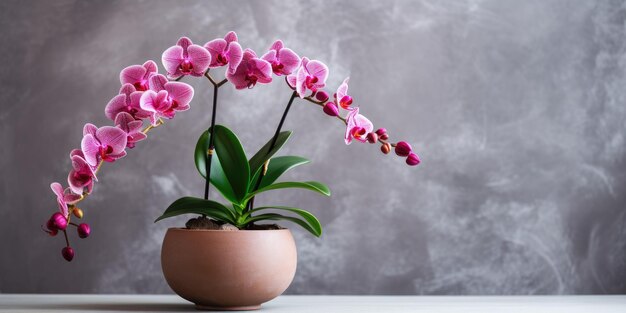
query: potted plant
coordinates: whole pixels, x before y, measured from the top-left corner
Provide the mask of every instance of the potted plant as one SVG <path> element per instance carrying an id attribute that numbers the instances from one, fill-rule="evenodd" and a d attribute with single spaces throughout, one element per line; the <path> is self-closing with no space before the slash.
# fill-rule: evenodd
<path id="1" fill-rule="evenodd" d="M 300 156 L 275 156 L 292 133 L 281 129 L 294 101 L 300 99 L 321 107 L 322 111 L 345 125 L 344 138 L 346 145 L 354 141 L 379 145 L 383 154 L 389 154 L 392 149 L 412 167 L 421 161 L 405 141 L 391 142 L 385 128 L 375 130 L 369 119 L 361 115 L 348 92 L 348 78 L 333 92 L 333 99 L 325 90 L 328 68 L 322 62 L 299 56 L 278 40 L 259 58 L 253 50 L 242 48 L 234 32 L 229 32 L 225 37 L 212 40 L 201 46 L 184 37 L 162 54 L 165 75 L 159 73 L 156 61 L 125 67 L 120 73 L 121 89 L 106 105 L 105 115 L 114 122 L 112 126 L 97 127 L 89 123 L 84 126 L 80 149 L 73 149 L 70 154 L 72 169 L 69 174 L 67 188 L 56 182 L 51 184 L 60 211 L 53 213 L 43 228 L 52 237 L 62 231 L 65 242 L 61 255 L 69 262 L 76 256 L 68 237 L 67 227 L 75 227 L 80 238 L 87 238 L 91 230 L 87 223 L 75 223 L 74 219 L 82 219 L 84 214 L 77 204 L 91 194 L 102 165 L 122 158 L 152 131 L 180 112 L 188 110 L 194 94 L 193 88 L 180 80 L 187 77 L 205 77 L 213 88 L 211 124 L 199 138 L 194 153 L 195 165 L 205 180 L 204 198 L 187 196 L 174 201 L 156 221 L 183 214 L 197 214 L 182 228 L 169 228 L 164 238 L 161 261 L 165 278 L 174 291 L 200 308 L 219 309 L 256 309 L 263 303 L 281 294 L 289 285 L 295 273 L 297 258 L 294 240 L 289 230 L 273 221 L 287 221 L 297 224 L 319 238 L 323 227 L 313 214 L 302 209 L 278 204 L 254 206 L 255 195 L 273 190 L 299 188 L 330 196 L 330 189 L 322 183 L 313 181 L 295 182 L 276 182 L 284 172 L 309 161 Z M 246 89 L 271 82 L 274 76 L 284 76 L 287 85 L 292 91 L 275 133 L 249 160 L 237 136 L 225 126 L 216 124 L 218 89 L 230 82 L 237 89 Z M 210 199 L 210 184 L 229 202 L 220 203 Z M 219 67 L 226 67 L 224 79 L 218 81 L 212 72 Z"/>
<path id="2" fill-rule="evenodd" d="M 230 203 L 226 205 L 202 198 L 184 197 L 173 202 L 157 220 L 183 214 L 201 214 L 199 218 L 190 219 L 185 228 L 171 228 L 167 231 L 162 248 L 162 268 L 168 284 L 178 294 L 202 308 L 231 309 L 256 309 L 263 303 L 281 294 L 289 285 L 294 276 L 296 267 L 296 248 L 290 231 L 274 224 L 258 225 L 259 221 L 287 220 L 298 224 L 316 236 L 320 236 L 322 231 L 321 225 L 314 215 L 299 208 L 271 205 L 267 205 L 253 208 L 248 204 L 255 195 L 272 190 L 288 188 L 303 188 L 329 196 L 330 192 L 324 184 L 317 182 L 275 182 L 284 172 L 294 167 L 309 162 L 305 158 L 294 156 L 285 156 L 270 158 L 286 141 L 291 132 L 281 132 L 274 145 L 272 139 L 249 160 L 234 133 L 224 126 L 216 125 L 213 132 L 215 157 L 209 169 L 212 184 Z M 201 175 L 206 177 L 207 155 L 211 133 L 207 131 L 199 138 L 195 153 L 196 165 Z M 292 213 L 295 217 L 272 212 L 268 210 Z"/>

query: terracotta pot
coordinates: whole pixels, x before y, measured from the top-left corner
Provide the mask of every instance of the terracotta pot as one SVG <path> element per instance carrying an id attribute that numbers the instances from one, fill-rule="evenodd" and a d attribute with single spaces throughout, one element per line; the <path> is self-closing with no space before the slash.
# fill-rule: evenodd
<path id="1" fill-rule="evenodd" d="M 161 253 L 162 270 L 169 286 L 181 297 L 196 304 L 197 309 L 232 310 L 252 310 L 260 308 L 260 305 L 282 294 L 290 284 L 295 274 L 297 259 L 296 245 L 289 229 L 273 230 L 245 230 L 235 231 L 213 230 L 195 230 L 176 228 L 169 228 L 165 236 Z"/>

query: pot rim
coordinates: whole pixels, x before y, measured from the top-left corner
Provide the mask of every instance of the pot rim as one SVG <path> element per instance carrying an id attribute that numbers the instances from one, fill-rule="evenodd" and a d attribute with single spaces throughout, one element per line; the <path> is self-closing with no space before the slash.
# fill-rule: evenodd
<path id="1" fill-rule="evenodd" d="M 166 230 L 168 231 L 172 231 L 193 232 L 207 232 L 226 233 L 253 232 L 266 232 L 285 231 L 290 232 L 290 228 L 276 229 L 254 230 L 243 230 L 241 229 L 236 231 L 232 230 L 227 230 L 217 229 L 219 230 L 211 229 L 191 229 L 180 227 L 171 227 Z"/>

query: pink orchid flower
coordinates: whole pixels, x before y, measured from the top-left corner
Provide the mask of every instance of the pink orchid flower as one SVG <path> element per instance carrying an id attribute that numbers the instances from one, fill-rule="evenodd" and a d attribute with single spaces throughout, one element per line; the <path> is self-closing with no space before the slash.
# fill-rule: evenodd
<path id="1" fill-rule="evenodd" d="M 180 82 L 170 82 L 161 74 L 151 77 L 150 82 L 150 90 L 144 92 L 140 99 L 140 105 L 143 110 L 150 112 L 150 120 L 152 125 L 156 126 L 160 118 L 172 119 L 175 115 L 176 111 L 184 111 L 189 109 L 189 104 L 194 94 L 193 88 L 188 84 Z"/>
<path id="2" fill-rule="evenodd" d="M 59 209 L 63 216 L 67 218 L 69 215 L 68 204 L 73 204 L 77 202 L 82 196 L 75 194 L 68 188 L 64 189 L 60 183 L 54 181 L 50 186 L 57 198 L 57 202 Z"/>
<path id="3" fill-rule="evenodd" d="M 353 98 L 347 94 L 348 90 L 348 87 L 349 77 L 347 77 L 338 88 L 335 94 L 335 103 L 342 108 L 346 110 L 351 110 L 351 105 L 353 101 Z"/>
<path id="4" fill-rule="evenodd" d="M 178 82 L 168 81 L 166 77 L 162 75 L 158 74 L 151 77 L 150 82 L 150 90 L 156 92 L 164 90 L 168 92 L 173 101 L 172 105 L 172 109 L 179 111 L 184 111 L 189 109 L 189 105 L 193 97 L 194 93 L 194 89 L 188 84 L 182 82 Z"/>
<path id="5" fill-rule="evenodd" d="M 258 58 L 255 52 L 250 49 L 246 49 L 243 54 L 243 57 L 241 62 L 234 72 L 226 72 L 226 78 L 235 85 L 236 89 L 252 88 L 258 83 L 268 83 L 272 81 L 272 68 L 269 62 Z"/>
<path id="6" fill-rule="evenodd" d="M 303 99 L 306 95 L 306 91 L 309 90 L 313 93 L 325 86 L 325 83 L 328 76 L 328 67 L 320 61 L 314 60 L 310 60 L 303 56 L 300 67 L 295 74 L 292 74 L 287 77 L 287 81 L 290 86 L 295 89 L 299 96 Z"/>
<path id="7" fill-rule="evenodd" d="M 70 158 L 72 158 L 74 156 L 79 156 L 84 159 L 86 159 L 85 158 L 84 154 L 81 149 L 73 149 L 70 153 Z M 95 171 L 97 167 L 98 166 L 92 166 L 90 165 L 91 168 L 94 173 L 94 178 L 97 182 L 97 179 L 95 179 Z"/>
<path id="8" fill-rule="evenodd" d="M 92 166 L 97 166 L 100 161 L 112 162 L 126 155 L 125 149 L 127 144 L 127 135 L 123 130 L 112 126 L 104 126 L 100 128 L 88 123 L 84 127 L 83 132 L 84 136 L 81 142 L 81 149 L 88 164 Z"/>
<path id="9" fill-rule="evenodd" d="M 109 119 L 114 120 L 117 115 L 121 112 L 125 112 L 128 113 L 136 119 L 142 119 L 150 117 L 150 113 L 144 110 L 140 106 L 140 99 L 143 92 L 139 91 L 130 83 L 125 83 L 120 90 L 120 94 L 111 99 L 105 108 L 105 114 Z"/>
<path id="10" fill-rule="evenodd" d="M 363 142 L 367 142 L 367 134 L 373 131 L 373 125 L 371 121 L 364 116 L 358 113 L 360 108 L 356 107 L 349 112 L 347 118 L 347 125 L 344 139 L 346 144 L 350 144 L 353 139 Z"/>
<path id="11" fill-rule="evenodd" d="M 68 176 L 68 183 L 70 188 L 73 193 L 80 195 L 85 192 L 90 194 L 93 189 L 93 183 L 97 180 L 95 175 L 94 168 L 87 163 L 81 150 L 76 149 L 71 152 L 70 155 L 73 169 L 70 172 Z"/>
<path id="12" fill-rule="evenodd" d="M 143 121 L 134 119 L 133 116 L 125 112 L 120 112 L 115 119 L 115 126 L 121 129 L 126 133 L 127 137 L 127 147 L 133 149 L 136 143 L 147 138 L 147 135 L 142 132 Z"/>
<path id="13" fill-rule="evenodd" d="M 193 44 L 189 38 L 185 37 L 181 37 L 178 41 L 176 45 L 169 48 L 162 54 L 162 61 L 169 77 L 175 79 L 185 75 L 199 76 L 203 76 L 211 62 L 211 55 L 204 47 Z"/>
<path id="14" fill-rule="evenodd" d="M 211 56 L 211 61 L 208 68 L 214 68 L 223 66 L 229 64 L 228 72 L 234 72 L 240 63 L 243 57 L 243 53 L 241 45 L 237 41 L 237 36 L 235 32 L 231 31 L 222 39 L 218 38 L 208 42 L 204 46 Z"/>
<path id="15" fill-rule="evenodd" d="M 301 59 L 295 52 L 290 49 L 284 47 L 282 40 L 277 40 L 270 48 L 270 49 L 262 58 L 270 63 L 272 67 L 273 72 L 278 76 L 291 74 L 300 65 Z"/>
<path id="16" fill-rule="evenodd" d="M 157 74 L 158 70 L 157 64 L 154 61 L 150 60 L 141 65 L 135 65 L 129 66 L 123 69 L 120 74 L 120 81 L 122 85 L 126 84 L 130 84 L 134 86 L 136 90 L 140 91 L 144 91 L 148 89 L 149 79 L 151 75 Z"/>

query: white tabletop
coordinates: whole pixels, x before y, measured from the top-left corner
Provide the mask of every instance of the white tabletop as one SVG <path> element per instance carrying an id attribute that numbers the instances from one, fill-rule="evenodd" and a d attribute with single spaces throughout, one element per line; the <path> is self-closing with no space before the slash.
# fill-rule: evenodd
<path id="1" fill-rule="evenodd" d="M 263 305 L 260 312 L 321 313 L 346 312 L 364 313 L 368 312 L 385 313 L 423 312 L 436 313 L 458 312 L 539 313 L 545 312 L 590 313 L 626 313 L 626 295 L 620 296 L 282 296 Z M 64 295 L 0 294 L 0 312 L 147 312 L 191 312 L 196 311 L 192 304 L 174 295 Z"/>

